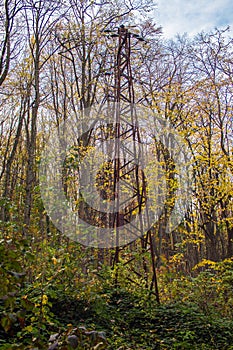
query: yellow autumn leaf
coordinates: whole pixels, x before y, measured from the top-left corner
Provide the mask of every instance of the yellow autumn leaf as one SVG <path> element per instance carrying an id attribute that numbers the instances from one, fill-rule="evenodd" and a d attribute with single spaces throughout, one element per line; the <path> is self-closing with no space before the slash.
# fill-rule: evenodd
<path id="1" fill-rule="evenodd" d="M 33 330 L 33 329 L 32 325 L 30 325 L 26 327 L 23 329 L 29 332 L 32 332 Z"/>
<path id="2" fill-rule="evenodd" d="M 57 263 L 57 260 L 54 256 L 52 259 L 54 265 L 58 264 Z"/>
<path id="3" fill-rule="evenodd" d="M 44 294 L 42 298 L 42 305 L 46 305 L 48 301 L 48 299 L 47 295 Z"/>

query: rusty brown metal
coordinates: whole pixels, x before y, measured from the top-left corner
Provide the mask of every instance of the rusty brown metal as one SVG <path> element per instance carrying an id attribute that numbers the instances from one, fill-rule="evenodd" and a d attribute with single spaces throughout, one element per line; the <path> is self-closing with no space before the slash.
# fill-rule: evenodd
<path id="1" fill-rule="evenodd" d="M 114 221 L 114 227 L 116 231 L 115 253 L 112 265 L 116 267 L 115 284 L 118 284 L 119 273 L 117 266 L 126 249 L 134 250 L 140 247 L 141 263 L 143 273 L 137 270 L 135 256 L 130 257 L 123 265 L 128 267 L 132 275 L 135 274 L 136 276 L 145 280 L 145 284 L 156 297 L 157 302 L 159 303 L 159 294 L 156 271 L 156 256 L 154 246 L 155 241 L 153 235 L 153 230 L 146 230 L 147 225 L 140 215 L 140 244 L 130 243 L 123 247 L 119 247 L 119 226 L 125 223 L 132 224 L 130 219 L 134 212 L 139 213 L 143 210 L 148 210 L 145 205 L 147 198 L 147 192 L 146 179 L 143 172 L 138 165 L 128 162 L 122 164 L 120 160 L 120 143 L 121 139 L 129 139 L 140 144 L 140 131 L 137 125 L 137 114 L 135 104 L 134 82 L 131 64 L 131 40 L 137 41 L 141 38 L 135 35 L 122 25 L 118 29 L 117 33 L 112 33 L 109 40 L 119 40 L 116 46 L 114 76 L 115 76 L 113 89 L 114 93 L 111 97 L 114 102 L 117 102 L 115 113 L 115 125 L 111 127 L 115 129 L 115 148 L 114 171 L 114 193 L 119 193 L 119 182 L 125 180 L 126 176 L 129 176 L 133 179 L 132 184 L 132 189 L 134 196 L 132 203 L 124 212 L 120 211 L 120 199 L 117 195 L 116 202 L 116 211 Z M 129 104 L 130 120 L 126 120 L 122 114 L 121 105 L 125 103 Z M 134 147 L 132 153 L 135 160 L 138 156 L 139 150 Z M 150 261 L 144 256 L 149 253 L 150 255 Z M 129 276 L 129 279 L 132 283 L 135 279 Z M 126 147 L 123 152 L 129 152 Z M 144 216 L 148 219 L 148 213 Z"/>

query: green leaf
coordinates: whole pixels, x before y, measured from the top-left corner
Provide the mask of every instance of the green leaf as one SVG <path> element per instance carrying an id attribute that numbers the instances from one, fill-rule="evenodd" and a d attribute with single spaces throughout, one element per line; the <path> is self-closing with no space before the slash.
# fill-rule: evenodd
<path id="1" fill-rule="evenodd" d="M 10 330 L 10 329 L 12 325 L 12 321 L 8 316 L 4 316 L 1 320 L 1 324 L 2 326 L 6 333 L 7 332 Z"/>

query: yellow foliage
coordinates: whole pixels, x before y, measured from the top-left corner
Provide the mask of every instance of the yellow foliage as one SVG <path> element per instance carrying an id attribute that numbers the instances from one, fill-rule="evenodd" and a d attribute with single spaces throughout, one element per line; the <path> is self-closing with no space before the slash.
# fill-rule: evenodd
<path id="1" fill-rule="evenodd" d="M 216 263 L 216 262 L 209 260 L 205 259 L 204 258 L 201 262 L 194 266 L 193 270 L 195 270 L 199 268 L 200 267 L 202 267 L 208 265 L 212 267 L 215 267 Z"/>
<path id="2" fill-rule="evenodd" d="M 56 265 L 57 263 L 57 259 L 54 257 L 52 257 L 53 264 Z"/>
<path id="3" fill-rule="evenodd" d="M 42 305 L 46 305 L 48 301 L 48 299 L 47 295 L 43 294 L 42 299 Z"/>
<path id="4" fill-rule="evenodd" d="M 33 330 L 33 329 L 32 325 L 30 325 L 26 327 L 25 326 L 24 330 L 31 333 Z"/>

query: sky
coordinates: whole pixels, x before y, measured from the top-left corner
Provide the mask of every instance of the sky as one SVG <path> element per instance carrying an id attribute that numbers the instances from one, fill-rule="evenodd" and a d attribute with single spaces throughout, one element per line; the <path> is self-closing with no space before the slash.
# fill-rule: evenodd
<path id="1" fill-rule="evenodd" d="M 216 27 L 220 29 L 230 25 L 231 29 L 230 33 L 233 37 L 233 0 L 157 0 L 157 8 L 155 12 L 155 20 L 157 24 L 162 26 L 164 38 L 173 38 L 177 33 L 182 34 L 186 32 L 191 37 L 202 31 L 208 32 L 212 30 Z"/>

